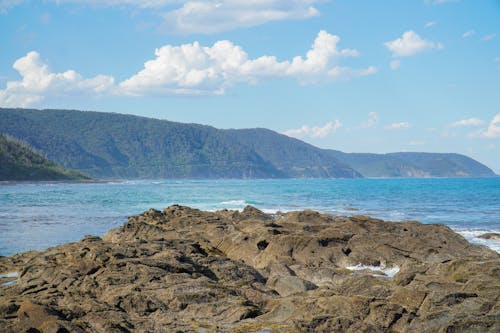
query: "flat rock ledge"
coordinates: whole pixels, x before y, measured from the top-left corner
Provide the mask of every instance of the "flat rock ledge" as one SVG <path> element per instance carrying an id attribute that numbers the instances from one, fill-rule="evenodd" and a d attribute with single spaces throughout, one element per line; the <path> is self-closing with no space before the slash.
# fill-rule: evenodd
<path id="1" fill-rule="evenodd" d="M 307 210 L 270 216 L 248 205 L 242 212 L 225 210 L 210 213 L 175 205 L 161 211 L 151 210 L 130 218 L 122 227 L 110 231 L 102 238 L 89 236 L 78 242 L 62 245 L 39 252 L 28 252 L 0 258 L 0 332 L 49 333 L 84 332 L 427 332 L 500 332 L 500 255 L 490 249 L 471 244 L 444 225 L 427 225 L 412 221 L 388 222 L 364 216 L 338 217 Z"/>

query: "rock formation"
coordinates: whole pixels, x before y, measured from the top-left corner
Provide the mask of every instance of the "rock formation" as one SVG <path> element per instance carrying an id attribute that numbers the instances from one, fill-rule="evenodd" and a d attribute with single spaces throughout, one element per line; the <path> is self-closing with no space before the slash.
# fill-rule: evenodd
<path id="1" fill-rule="evenodd" d="M 122 227 L 109 231 L 103 238 L 88 236 L 79 242 L 67 244 L 39 252 L 28 252 L 0 258 L 0 332 L 317 332 L 500 332 L 500 255 L 492 250 L 470 244 L 462 237 L 443 225 L 427 225 L 416 222 L 388 222 L 363 216 L 337 217 L 306 210 L 284 214 L 268 215 L 252 207 L 245 208 L 242 212 L 232 211 L 205 212 L 183 206 L 171 206 L 162 211 L 150 210 L 138 216 L 130 217 Z"/>

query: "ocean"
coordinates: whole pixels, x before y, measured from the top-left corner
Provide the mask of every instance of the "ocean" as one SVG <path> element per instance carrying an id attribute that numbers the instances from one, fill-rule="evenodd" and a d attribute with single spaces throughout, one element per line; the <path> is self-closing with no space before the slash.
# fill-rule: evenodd
<path id="1" fill-rule="evenodd" d="M 425 223 L 441 223 L 449 226 L 473 243 L 486 245 L 500 253 L 500 241 L 484 240 L 476 237 L 487 232 L 500 232 L 500 178 L 435 178 L 431 179 L 290 179 L 268 180 L 140 180 L 99 183 L 5 183 L 0 186 L 0 255 L 4 256 L 29 250 L 39 250 L 71 241 L 77 241 L 87 235 L 102 235 L 108 230 L 122 225 L 129 216 L 138 214 L 150 208 L 162 209 L 173 204 L 186 205 L 204 210 L 233 209 L 241 210 L 248 204 L 270 213 L 299 210 L 307 208 L 338 215 L 356 215 L 361 214 L 393 221 L 416 220 Z"/>

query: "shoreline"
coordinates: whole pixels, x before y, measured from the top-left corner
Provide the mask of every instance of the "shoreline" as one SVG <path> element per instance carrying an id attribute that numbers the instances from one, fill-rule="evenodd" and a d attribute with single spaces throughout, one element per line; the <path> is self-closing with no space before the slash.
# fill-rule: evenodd
<path id="1" fill-rule="evenodd" d="M 115 180 L 99 179 L 84 179 L 80 180 L 40 180 L 36 181 L 28 180 L 0 180 L 0 186 L 5 185 L 3 186 L 26 184 L 30 185 L 31 184 L 35 185 L 56 184 L 104 184 L 108 183 L 119 182 Z"/>
<path id="2" fill-rule="evenodd" d="M 202 327 L 209 331 L 225 332 L 356 331 L 437 331 L 446 329 L 466 331 L 472 327 L 478 332 L 489 332 L 499 328 L 497 287 L 500 255 L 492 250 L 471 244 L 448 227 L 416 222 L 390 222 L 361 215 L 342 217 L 306 210 L 271 216 L 249 205 L 241 211 L 227 210 L 208 212 L 174 204 L 161 211 L 152 209 L 130 218 L 120 227 L 110 230 L 102 237 L 88 236 L 80 241 L 50 248 L 44 251 L 22 253 L 0 259 L 0 274 L 18 274 L 10 285 L 0 287 L 0 326 L 6 327 L 6 333 L 41 327 L 79 332 L 105 332 L 117 327 L 129 330 L 148 331 L 158 330 L 196 332 Z"/>
<path id="3" fill-rule="evenodd" d="M 500 234 L 500 229 L 485 229 L 471 228 L 465 229 L 459 228 L 455 228 L 444 223 L 425 223 L 420 221 L 412 220 L 381 219 L 386 222 L 397 223 L 415 222 L 428 225 L 440 225 L 448 227 L 457 234 L 462 236 L 471 244 L 478 246 L 483 246 L 500 254 L 500 241 L 496 238 L 483 238 L 482 235 L 493 234 Z M 43 252 L 53 247 L 63 245 L 69 242 L 76 242 L 87 236 L 82 234 L 79 238 L 73 240 L 63 241 L 44 248 L 35 248 L 27 249 L 22 251 L 2 254 L 0 252 L 0 257 L 7 257 L 31 251 Z M 284 215 L 300 211 L 300 209 L 296 210 L 265 209 L 257 208 L 264 213 L 277 218 Z M 327 215 L 333 218 L 349 218 L 357 215 L 358 209 L 352 209 L 350 215 L 342 215 L 326 211 L 317 210 L 317 212 Z M 222 209 L 213 209 L 205 210 L 206 212 L 215 213 L 219 211 L 232 210 L 242 212 L 245 208 L 224 208 Z M 101 237 L 110 230 L 105 230 L 99 234 L 88 234 L 92 236 Z M 362 215 L 372 219 L 380 219 L 382 218 L 363 214 Z M 122 220 L 125 221 L 128 216 L 123 216 Z M 311 210 L 307 208 L 302 208 L 302 210 Z M 113 184 L 113 181 L 108 182 Z"/>

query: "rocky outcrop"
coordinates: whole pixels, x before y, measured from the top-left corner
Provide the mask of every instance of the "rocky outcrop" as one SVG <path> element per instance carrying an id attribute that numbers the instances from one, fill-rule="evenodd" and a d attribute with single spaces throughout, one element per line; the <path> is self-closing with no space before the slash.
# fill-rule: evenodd
<path id="1" fill-rule="evenodd" d="M 343 217 L 330 216 L 307 210 L 285 214 L 268 215 L 250 206 L 241 212 L 233 211 L 204 212 L 187 207 L 171 206 L 162 211 L 151 210 L 131 218 L 120 228 L 109 231 L 103 238 L 89 236 L 78 242 L 55 247 L 42 252 L 30 252 L 0 258 L 0 324 L 3 332 L 327 332 L 498 332 L 500 328 L 500 255 L 486 248 L 469 244 L 464 238 L 443 225 L 426 225 L 416 222 L 387 222 L 363 216 Z"/>
<path id="2" fill-rule="evenodd" d="M 486 233 L 481 235 L 480 234 L 479 238 L 490 240 L 495 240 L 500 241 L 500 233 Z"/>

